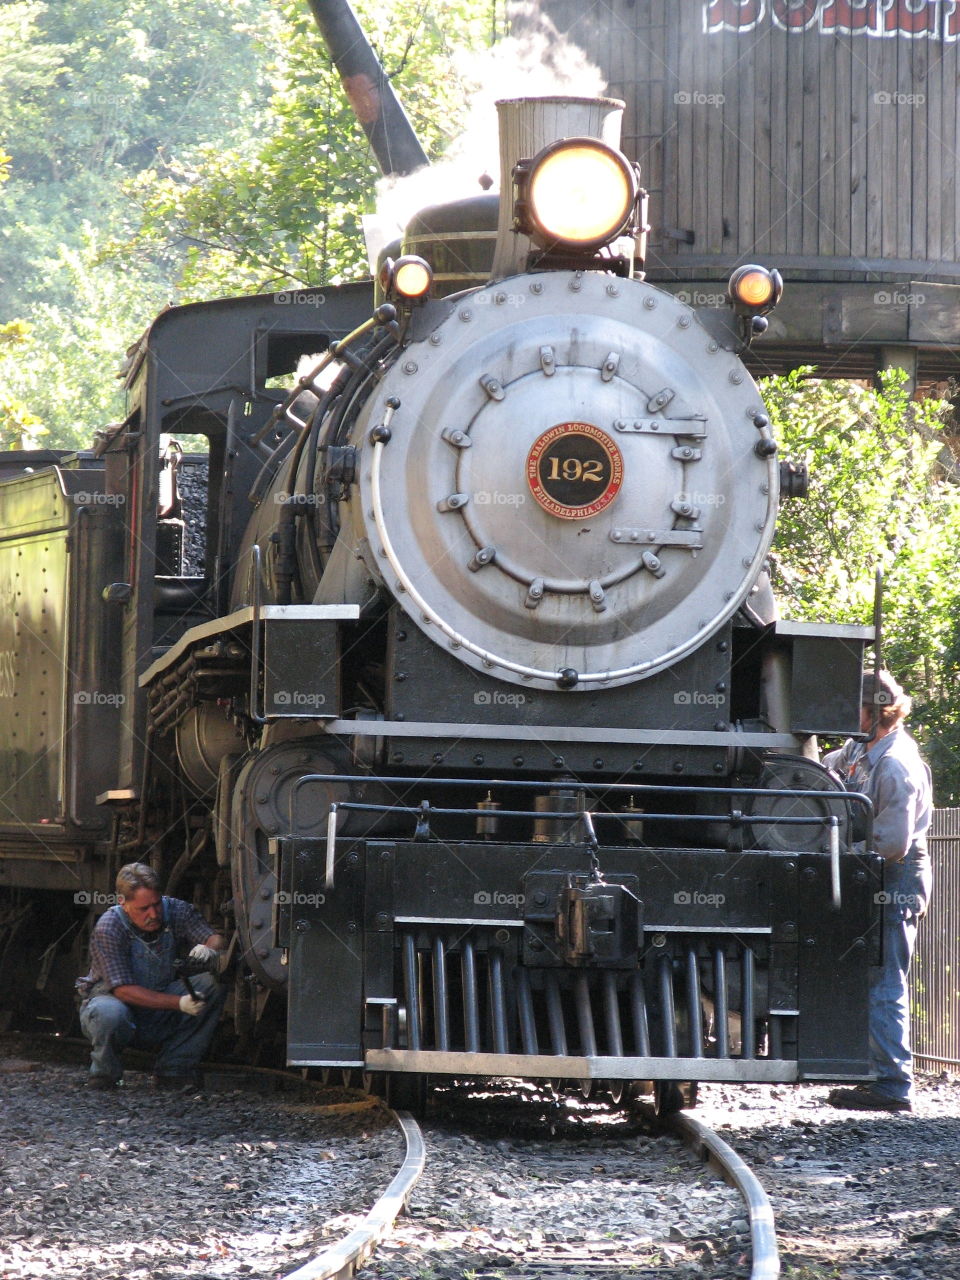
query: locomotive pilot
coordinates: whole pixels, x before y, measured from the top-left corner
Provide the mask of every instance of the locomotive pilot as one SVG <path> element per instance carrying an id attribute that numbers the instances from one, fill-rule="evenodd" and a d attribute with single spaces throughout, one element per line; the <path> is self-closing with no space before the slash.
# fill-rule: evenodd
<path id="1" fill-rule="evenodd" d="M 126 1046 L 156 1051 L 153 1084 L 160 1089 L 187 1091 L 199 1085 L 199 1065 L 209 1047 L 226 995 L 213 973 L 195 970 L 216 967 L 224 942 L 189 902 L 160 895 L 157 872 L 141 862 L 122 866 L 116 878 L 117 903 L 100 916 L 91 938 L 89 974 L 77 984 L 87 993 L 80 1010 L 81 1028 L 93 1047 L 87 1087 L 103 1090 L 115 1088 L 122 1080 L 121 1052 Z M 186 957 L 189 963 L 187 980 L 176 978 L 175 960 Z"/>
<path id="2" fill-rule="evenodd" d="M 874 806 L 873 847 L 884 860 L 882 964 L 872 972 L 869 1017 L 871 1059 L 876 1078 L 872 1085 L 832 1090 L 827 1099 L 832 1106 L 862 1110 L 911 1111 L 913 1086 L 908 977 L 919 920 L 925 913 L 932 886 L 931 866 L 927 850 L 927 834 L 932 814 L 931 776 L 915 742 L 902 726 L 912 702 L 891 674 L 882 670 L 877 677 L 870 671 L 863 676 L 861 732 L 870 737 L 865 741 L 848 740 L 843 748 L 824 757 L 823 763 L 839 772 L 847 788 L 868 795 Z"/>

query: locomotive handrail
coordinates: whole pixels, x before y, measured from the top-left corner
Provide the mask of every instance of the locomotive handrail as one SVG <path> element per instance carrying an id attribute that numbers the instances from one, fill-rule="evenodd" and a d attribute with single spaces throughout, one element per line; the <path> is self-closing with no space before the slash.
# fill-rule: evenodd
<path id="1" fill-rule="evenodd" d="M 337 803 L 332 803 L 328 814 L 326 855 L 324 885 L 324 889 L 331 890 L 334 886 L 335 856 L 335 849 L 337 818 L 338 807 Z"/>
<path id="2" fill-rule="evenodd" d="M 651 794 L 677 795 L 677 786 L 646 782 L 612 783 L 581 782 L 575 779 L 566 784 L 554 779 L 466 778 L 450 778 L 363 773 L 359 774 L 316 774 L 302 775 L 296 786 L 312 781 L 340 783 L 381 783 L 389 786 L 480 788 L 486 789 L 493 786 L 523 790 L 541 790 L 545 787 L 586 786 L 599 793 L 626 793 L 642 791 Z M 841 802 L 856 801 L 872 815 L 873 805 L 869 797 L 863 793 L 844 790 L 829 791 L 812 788 L 771 788 L 736 786 L 687 785 L 684 789 L 687 794 L 728 797 L 739 796 L 788 798 L 793 797 L 814 798 Z"/>
<path id="3" fill-rule="evenodd" d="M 262 725 L 267 722 L 257 712 L 257 698 L 260 667 L 260 651 L 261 647 L 260 634 L 261 590 L 261 564 L 262 558 L 260 546 L 255 542 L 250 549 L 254 568 L 252 588 L 253 604 L 250 686 L 249 691 L 249 715 L 254 722 Z"/>
<path id="4" fill-rule="evenodd" d="M 831 815 L 829 822 L 829 845 L 831 880 L 831 899 L 834 910 L 839 910 L 841 906 L 840 861 L 839 825 L 836 815 Z"/>
<path id="5" fill-rule="evenodd" d="M 807 826 L 824 823 L 823 815 L 753 814 L 733 810 L 732 801 L 741 796 L 771 798 L 810 799 L 841 803 L 846 809 L 855 804 L 863 808 L 866 825 L 865 849 L 869 851 L 872 841 L 873 803 L 864 793 L 809 789 L 688 787 L 688 793 L 722 796 L 731 801 L 731 812 L 727 814 L 683 814 L 642 811 L 643 821 L 705 824 L 730 822 L 751 827 L 766 825 Z M 306 774 L 297 779 L 290 790 L 290 830 L 297 831 L 297 803 L 301 789 L 312 782 L 351 783 L 361 778 L 366 782 L 379 782 L 393 786 L 488 787 L 492 786 L 542 791 L 547 782 L 503 779 L 454 779 L 326 774 Z M 337 828 L 337 817 L 340 810 L 422 816 L 422 805 L 379 804 L 353 801 L 340 801 L 329 804 L 325 841 L 324 889 L 330 891 L 334 888 Z M 624 822 L 624 813 L 581 809 L 577 811 L 537 810 L 535 816 L 540 819 L 579 821 L 586 827 L 592 849 L 598 848 L 593 822 L 598 819 Z M 839 819 L 835 813 L 827 818 L 831 884 L 831 904 L 836 911 L 841 908 Z M 661 784 L 613 783 L 594 788 L 598 792 L 676 794 L 676 789 Z M 477 818 L 477 808 L 443 807 L 431 806 L 431 815 Z M 533 811 L 497 809 L 497 818 L 530 819 Z"/>
<path id="6" fill-rule="evenodd" d="M 629 819 L 631 815 L 614 811 L 580 810 L 510 810 L 496 809 L 496 818 L 543 818 L 577 820 L 596 819 L 623 821 L 625 816 Z M 737 823 L 744 825 L 787 825 L 796 826 L 823 823 L 823 817 L 796 815 L 754 815 L 741 813 L 736 816 Z M 342 801 L 331 805 L 331 811 L 346 810 L 419 816 L 422 811 L 421 806 Z M 733 820 L 733 815 L 707 814 L 658 813 L 638 810 L 635 815 L 636 819 L 708 824 Z M 482 816 L 482 812 L 474 808 L 446 807 L 431 806 L 430 816 L 458 816 L 473 817 Z"/>

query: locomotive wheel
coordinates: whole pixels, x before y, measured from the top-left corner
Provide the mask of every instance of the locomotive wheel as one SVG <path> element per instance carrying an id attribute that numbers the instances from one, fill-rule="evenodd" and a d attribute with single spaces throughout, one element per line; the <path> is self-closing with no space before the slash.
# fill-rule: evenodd
<path id="1" fill-rule="evenodd" d="M 697 1099 L 697 1082 L 656 1081 L 654 1085 L 654 1108 L 656 1116 L 663 1118 L 673 1115 L 681 1110 L 694 1107 Z"/>

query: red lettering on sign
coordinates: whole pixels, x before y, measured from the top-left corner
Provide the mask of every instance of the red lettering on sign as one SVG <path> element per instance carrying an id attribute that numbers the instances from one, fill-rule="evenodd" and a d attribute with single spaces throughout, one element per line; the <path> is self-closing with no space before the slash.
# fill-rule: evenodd
<path id="1" fill-rule="evenodd" d="M 883 13 L 883 34 L 904 34 L 911 37 L 929 36 L 937 34 L 940 4 L 938 0 L 893 0 L 892 6 Z"/>
<path id="2" fill-rule="evenodd" d="M 774 25 L 787 30 L 805 30 L 810 28 L 816 23 L 819 6 L 819 0 L 772 0 L 772 7 L 771 14 Z"/>
<path id="3" fill-rule="evenodd" d="M 845 34 L 885 37 L 927 38 L 953 42 L 960 40 L 960 0 L 768 0 L 742 0 L 705 0 L 703 10 L 704 32 L 709 33 L 728 31 L 743 33 L 754 30 L 767 18 L 774 27 L 789 33 L 801 33 L 818 27 L 822 35 Z"/>
<path id="4" fill-rule="evenodd" d="M 831 0 L 822 7 L 820 22 L 821 32 L 828 33 L 879 32 L 878 5 L 886 6 L 891 0 Z"/>
<path id="5" fill-rule="evenodd" d="M 704 30 L 708 33 L 729 30 L 742 32 L 752 30 L 765 17 L 766 0 L 708 0 L 704 7 Z"/>

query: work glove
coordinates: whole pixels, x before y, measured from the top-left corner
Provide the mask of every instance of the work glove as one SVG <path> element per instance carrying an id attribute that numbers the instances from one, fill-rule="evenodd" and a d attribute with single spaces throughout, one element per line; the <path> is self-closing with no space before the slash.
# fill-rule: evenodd
<path id="1" fill-rule="evenodd" d="M 188 955 L 189 959 L 198 963 L 211 967 L 217 962 L 219 953 L 214 949 L 203 944 L 196 944 L 191 950 Z"/>
<path id="2" fill-rule="evenodd" d="M 204 1001 L 188 994 L 179 997 L 179 1007 L 181 1012 L 192 1016 L 196 1016 L 204 1009 L 205 1005 Z"/>

